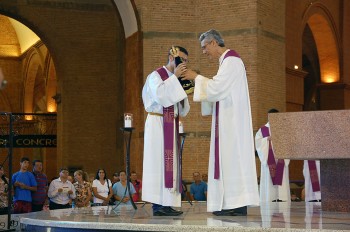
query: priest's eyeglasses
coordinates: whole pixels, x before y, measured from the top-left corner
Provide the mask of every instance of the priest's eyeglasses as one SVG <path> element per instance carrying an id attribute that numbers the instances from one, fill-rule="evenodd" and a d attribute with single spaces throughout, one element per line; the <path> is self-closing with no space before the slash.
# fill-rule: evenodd
<path id="1" fill-rule="evenodd" d="M 202 47 L 201 45 L 201 49 L 204 50 L 206 49 L 207 45 L 209 45 L 212 41 L 205 43 Z"/>
<path id="2" fill-rule="evenodd" d="M 189 60 L 185 58 L 181 57 L 180 58 L 183 63 L 189 63 Z"/>

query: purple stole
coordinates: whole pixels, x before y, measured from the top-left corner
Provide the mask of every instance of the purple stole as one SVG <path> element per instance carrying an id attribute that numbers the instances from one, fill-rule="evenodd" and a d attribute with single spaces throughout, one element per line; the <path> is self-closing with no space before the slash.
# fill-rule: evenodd
<path id="1" fill-rule="evenodd" d="M 174 148 L 174 126 L 178 129 L 179 123 L 179 118 L 177 117 L 175 118 L 174 109 L 174 105 L 167 107 L 163 107 L 163 124 L 164 146 L 164 168 L 165 188 L 173 188 L 173 166 L 174 152 L 173 154 Z M 167 72 L 165 68 L 161 67 L 156 70 L 159 74 L 164 82 L 169 77 Z M 179 188 L 180 194 L 182 191 L 182 186 L 181 179 L 182 181 L 181 170 L 181 165 L 179 168 Z M 177 144 L 178 148 L 177 151 L 179 151 L 180 144 L 179 143 L 180 139 L 179 138 L 179 132 L 176 128 Z M 176 122 L 174 124 L 174 117 Z"/>
<path id="2" fill-rule="evenodd" d="M 283 176 L 285 163 L 284 164 L 284 159 L 278 159 L 277 164 L 276 166 L 276 161 L 274 156 L 274 152 L 272 146 L 271 140 L 269 140 L 269 146 L 268 157 L 267 161 L 273 185 L 282 185 Z M 261 126 L 261 131 L 263 138 L 270 136 L 270 132 L 268 127 L 264 126 L 262 128 Z"/>
<path id="3" fill-rule="evenodd" d="M 215 158 L 214 167 L 214 179 L 218 179 L 220 178 L 220 174 L 219 155 L 219 102 L 216 102 L 215 124 L 215 147 L 214 160 Z M 229 50 L 225 55 L 222 62 L 226 59 L 226 58 L 231 56 L 240 58 L 239 54 L 233 50 Z"/>
<path id="4" fill-rule="evenodd" d="M 318 177 L 318 174 L 316 166 L 316 161 L 312 160 L 308 160 L 308 164 L 309 168 L 310 177 L 312 185 L 312 189 L 314 193 L 315 192 L 320 191 L 320 185 Z"/>

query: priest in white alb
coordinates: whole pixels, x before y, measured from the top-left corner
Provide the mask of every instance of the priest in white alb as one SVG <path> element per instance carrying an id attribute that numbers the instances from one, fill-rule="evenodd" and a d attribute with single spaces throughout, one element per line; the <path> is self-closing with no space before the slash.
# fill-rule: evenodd
<path id="1" fill-rule="evenodd" d="M 143 191 L 142 200 L 153 203 L 153 216 L 177 216 L 184 213 L 171 207 L 181 207 L 181 202 L 182 182 L 180 160 L 179 121 L 179 116 L 183 117 L 186 116 L 190 108 L 186 92 L 183 88 L 178 79 L 186 70 L 186 65 L 188 57 L 188 53 L 185 48 L 177 46 L 173 46 L 168 53 L 168 64 L 159 68 L 151 73 L 147 78 L 142 91 L 142 97 L 145 109 L 148 113 L 145 124 L 144 135 L 143 183 Z M 179 60 L 180 64 L 176 64 L 175 60 Z"/>
<path id="2" fill-rule="evenodd" d="M 198 101 L 202 102 L 202 115 L 212 115 L 211 139 L 208 176 L 207 211 L 219 216 L 243 216 L 247 215 L 247 206 L 259 206 L 259 198 L 256 169 L 251 111 L 248 87 L 245 68 L 244 64 L 238 54 L 234 51 L 226 48 L 220 33 L 215 30 L 209 30 L 199 37 L 203 53 L 211 59 L 218 59 L 219 63 L 219 69 L 216 75 L 212 78 L 208 78 L 198 74 L 190 69 L 186 71 L 184 79 L 189 80 L 195 80 L 194 101 Z"/>
<path id="3" fill-rule="evenodd" d="M 271 124 L 267 123 L 258 130 L 255 137 L 255 142 L 256 148 L 261 164 L 260 187 L 260 201 L 263 202 L 281 202 L 279 201 L 290 202 L 291 200 L 290 188 L 289 179 L 289 167 L 290 159 L 275 159 L 274 155 L 273 144 L 271 138 L 270 129 L 270 125 Z M 279 111 L 275 109 L 270 109 L 267 113 L 276 113 Z"/>

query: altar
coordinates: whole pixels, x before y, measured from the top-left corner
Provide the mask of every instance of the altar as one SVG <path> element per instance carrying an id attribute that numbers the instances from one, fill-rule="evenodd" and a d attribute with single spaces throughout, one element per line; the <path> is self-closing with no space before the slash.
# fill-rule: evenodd
<path id="1" fill-rule="evenodd" d="M 335 111 L 321 111 L 299 112 L 275 113 L 268 115 L 270 124 L 271 136 L 273 143 L 275 156 L 279 159 L 304 160 L 320 160 L 321 168 L 320 167 L 321 179 L 322 211 L 329 211 L 350 212 L 350 193 L 349 195 L 350 184 L 350 110 L 339 110 Z"/>

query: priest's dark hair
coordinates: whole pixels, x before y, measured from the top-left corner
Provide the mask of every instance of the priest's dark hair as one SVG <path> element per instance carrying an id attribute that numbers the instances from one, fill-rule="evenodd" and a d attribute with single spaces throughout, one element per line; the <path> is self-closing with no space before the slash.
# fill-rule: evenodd
<path id="1" fill-rule="evenodd" d="M 220 47 L 225 47 L 224 40 L 219 32 L 214 29 L 211 29 L 206 32 L 202 33 L 199 38 L 199 40 L 200 42 L 206 39 L 209 43 L 210 42 L 214 40 L 217 42 Z"/>
<path id="2" fill-rule="evenodd" d="M 172 48 L 172 47 L 177 48 L 182 52 L 186 54 L 188 57 L 188 51 L 184 48 L 180 46 L 176 46 L 178 45 L 174 46 L 173 46 L 169 49 L 168 54 L 169 55 L 171 55 L 171 52 L 170 52 Z"/>
<path id="3" fill-rule="evenodd" d="M 268 113 L 275 113 L 279 112 L 277 109 L 273 108 L 269 110 Z"/>

